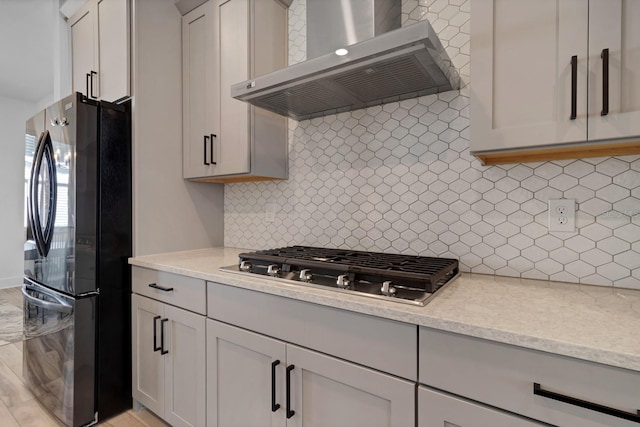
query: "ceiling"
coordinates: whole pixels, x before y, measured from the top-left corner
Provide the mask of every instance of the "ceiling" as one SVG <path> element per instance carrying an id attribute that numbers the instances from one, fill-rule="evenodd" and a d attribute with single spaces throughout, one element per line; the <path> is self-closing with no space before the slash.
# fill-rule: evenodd
<path id="1" fill-rule="evenodd" d="M 28 102 L 38 102 L 53 92 L 53 69 L 54 25 L 52 17 L 54 16 L 54 0 L 0 0 L 0 56 L 2 64 L 0 68 L 0 96 L 16 99 Z"/>

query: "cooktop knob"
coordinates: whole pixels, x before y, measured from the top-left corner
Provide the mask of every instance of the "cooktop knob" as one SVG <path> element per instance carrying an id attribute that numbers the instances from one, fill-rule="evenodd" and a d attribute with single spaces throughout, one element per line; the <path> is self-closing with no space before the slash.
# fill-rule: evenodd
<path id="1" fill-rule="evenodd" d="M 381 288 L 381 293 L 384 295 L 388 296 L 392 296 L 396 294 L 396 288 L 393 286 L 391 281 L 384 281 Z"/>
<path id="2" fill-rule="evenodd" d="M 239 269 L 242 271 L 246 272 L 250 272 L 252 266 L 250 262 L 246 261 L 242 261 L 240 264 Z"/>
<path id="3" fill-rule="evenodd" d="M 274 277 L 278 276 L 280 269 L 277 265 L 273 264 L 274 265 L 269 265 L 267 270 L 267 274 Z"/>
<path id="4" fill-rule="evenodd" d="M 337 278 L 337 286 L 340 288 L 348 288 L 350 284 L 350 282 L 348 278 L 348 275 L 339 275 Z"/>
<path id="5" fill-rule="evenodd" d="M 301 270 L 299 275 L 299 279 L 304 282 L 310 282 L 312 278 L 312 274 L 311 274 L 309 269 L 305 269 Z"/>

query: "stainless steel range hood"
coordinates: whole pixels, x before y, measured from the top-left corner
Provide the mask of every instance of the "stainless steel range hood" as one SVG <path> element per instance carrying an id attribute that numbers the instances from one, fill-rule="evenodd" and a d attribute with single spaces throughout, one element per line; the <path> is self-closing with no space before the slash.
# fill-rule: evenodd
<path id="1" fill-rule="evenodd" d="M 317 57 L 232 86 L 231 95 L 235 98 L 276 113 L 299 120 L 322 116 L 459 88 L 459 76 L 428 20 L 417 23 L 390 31 L 351 45 L 341 44 L 349 50 L 345 56 L 339 56 L 332 50 Z M 326 8 L 327 0 L 308 0 L 307 8 L 314 4 L 322 4 Z M 336 33 L 328 25 L 315 25 L 316 28 L 324 28 L 325 33 Z M 362 16 L 362 7 L 354 8 Z M 353 31 L 345 31 L 349 34 L 353 37 Z M 308 27 L 311 18 L 307 17 Z M 352 3 L 357 0 L 345 0 Z M 371 17 L 376 14 L 364 14 Z"/>

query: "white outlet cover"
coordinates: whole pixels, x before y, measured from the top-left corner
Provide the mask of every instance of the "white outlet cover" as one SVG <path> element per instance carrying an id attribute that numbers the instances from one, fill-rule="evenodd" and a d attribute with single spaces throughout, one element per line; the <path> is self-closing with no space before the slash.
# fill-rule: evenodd
<path id="1" fill-rule="evenodd" d="M 265 222 L 274 222 L 275 220 L 276 213 L 278 209 L 278 205 L 274 203 L 267 203 L 265 207 Z"/>
<path id="2" fill-rule="evenodd" d="M 575 232 L 575 222 L 576 224 L 575 215 L 575 199 L 550 199 L 548 202 L 548 228 L 550 232 Z"/>

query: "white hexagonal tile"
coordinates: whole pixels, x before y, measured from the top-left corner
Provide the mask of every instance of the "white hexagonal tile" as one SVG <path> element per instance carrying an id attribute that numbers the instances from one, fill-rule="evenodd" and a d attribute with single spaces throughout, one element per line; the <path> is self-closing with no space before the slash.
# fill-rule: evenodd
<path id="1" fill-rule="evenodd" d="M 595 170 L 594 166 L 588 163 L 581 160 L 577 160 L 568 165 L 564 167 L 564 173 L 579 179 L 589 174 Z"/>
<path id="2" fill-rule="evenodd" d="M 579 278 L 585 277 L 594 274 L 596 270 L 594 266 L 581 260 L 576 260 L 565 265 L 564 269 L 571 274 Z"/>
<path id="3" fill-rule="evenodd" d="M 561 240 L 554 236 L 548 234 L 545 236 L 543 236 L 536 240 L 536 245 L 545 250 L 550 251 L 557 249 L 562 246 L 562 240 Z"/>
<path id="4" fill-rule="evenodd" d="M 510 245 L 506 244 L 495 248 L 495 254 L 501 258 L 508 261 L 515 258 L 520 256 L 520 250 Z"/>
<path id="5" fill-rule="evenodd" d="M 510 237 L 508 240 L 509 244 L 521 250 L 525 249 L 532 246 L 534 243 L 533 239 L 527 236 L 523 235 L 517 235 Z"/>
<path id="6" fill-rule="evenodd" d="M 591 215 L 596 216 L 602 215 L 606 212 L 610 211 L 612 207 L 611 203 L 605 201 L 598 198 L 594 198 L 580 204 L 579 209 Z"/>
<path id="7" fill-rule="evenodd" d="M 559 166 L 549 162 L 542 165 L 534 169 L 534 174 L 539 176 L 547 180 L 549 180 L 563 173 L 563 168 Z"/>
<path id="8" fill-rule="evenodd" d="M 631 274 L 629 269 L 617 264 L 613 263 L 609 263 L 604 265 L 597 268 L 597 274 L 607 278 L 607 279 L 612 281 L 619 280 L 623 278 L 627 277 Z"/>
<path id="9" fill-rule="evenodd" d="M 614 256 L 614 262 L 621 266 L 632 270 L 635 269 L 640 268 L 640 254 L 634 251 L 629 250 L 618 254 Z"/>
<path id="10" fill-rule="evenodd" d="M 593 172 L 584 176 L 579 179 L 580 184 L 587 188 L 594 190 L 597 190 L 611 184 L 612 178 L 606 175 L 597 172 Z"/>
<path id="11" fill-rule="evenodd" d="M 628 224 L 624 226 L 616 229 L 615 228 L 614 235 L 617 237 L 630 243 L 632 243 L 640 241 L 640 226 L 635 224 Z"/>
<path id="12" fill-rule="evenodd" d="M 595 266 L 599 266 L 611 263 L 612 259 L 613 259 L 611 255 L 599 249 L 595 248 L 580 254 L 580 259 L 586 262 L 591 265 Z"/>
<path id="13" fill-rule="evenodd" d="M 601 173 L 612 177 L 620 174 L 629 168 L 629 164 L 615 158 L 610 158 L 596 165 L 596 170 Z"/>
<path id="14" fill-rule="evenodd" d="M 600 199 L 604 200 L 611 203 L 614 203 L 623 199 L 630 196 L 630 190 L 620 186 L 613 184 L 605 187 L 601 189 L 596 192 L 596 196 Z"/>
<path id="15" fill-rule="evenodd" d="M 605 239 L 597 242 L 597 248 L 611 255 L 615 255 L 630 249 L 630 244 L 623 240 L 616 237 L 609 237 Z"/>
<path id="16" fill-rule="evenodd" d="M 535 268 L 541 272 L 547 275 L 551 275 L 559 272 L 563 270 L 563 265 L 552 259 L 548 258 L 535 263 Z"/>
<path id="17" fill-rule="evenodd" d="M 586 237 L 579 235 L 572 237 L 565 241 L 565 246 L 570 249 L 578 253 L 581 253 L 595 247 L 595 242 L 586 238 Z"/>
<path id="18" fill-rule="evenodd" d="M 535 192 L 540 190 L 546 187 L 548 183 L 548 181 L 544 179 L 537 176 L 530 176 L 521 182 L 522 187 L 530 191 Z"/>
<path id="19" fill-rule="evenodd" d="M 571 176 L 565 175 L 560 175 L 548 181 L 550 186 L 561 191 L 565 191 L 578 185 L 579 180 Z"/>

